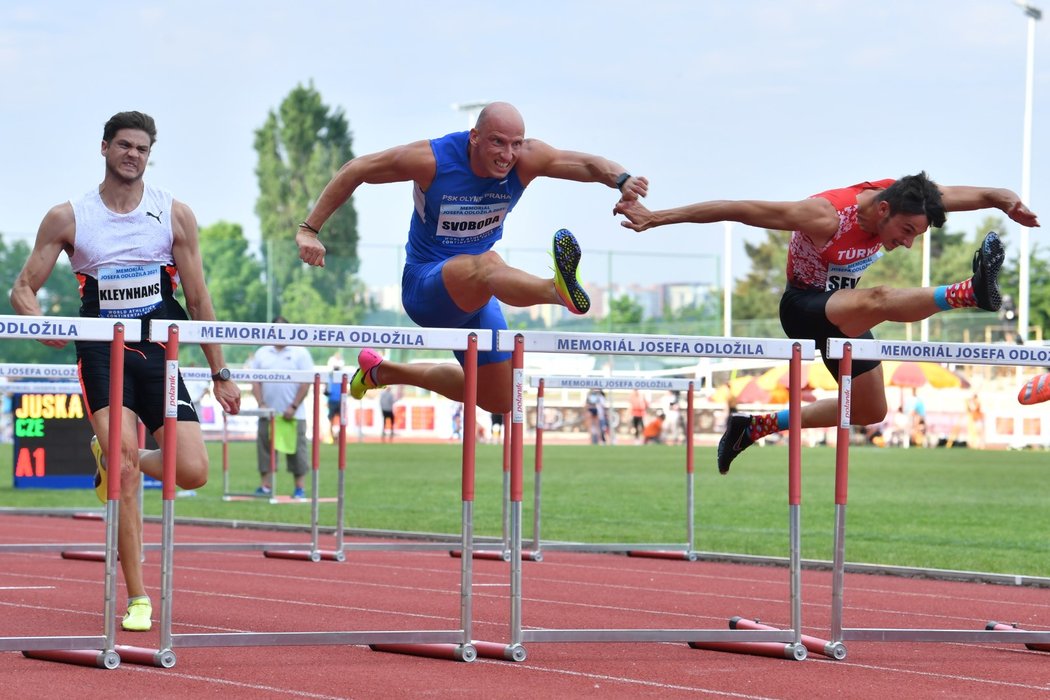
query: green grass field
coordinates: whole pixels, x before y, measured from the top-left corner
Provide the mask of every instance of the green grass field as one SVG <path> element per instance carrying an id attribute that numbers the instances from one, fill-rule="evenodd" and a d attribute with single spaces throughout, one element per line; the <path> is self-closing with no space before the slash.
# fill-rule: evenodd
<path id="1" fill-rule="evenodd" d="M 1050 454 L 1043 452 L 993 452 L 959 449 L 883 449 L 862 447 L 851 450 L 846 559 L 851 562 L 1050 576 L 1050 484 Z M 684 448 L 628 445 L 612 446 L 544 446 L 543 495 L 543 539 L 594 542 L 685 542 Z M 460 451 L 458 444 L 394 444 L 349 444 L 346 527 L 456 534 L 461 520 Z M 783 446 L 752 448 L 736 461 L 730 474 L 723 477 L 714 469 L 714 448 L 696 448 L 696 549 L 707 551 L 786 557 L 788 553 L 787 452 Z M 833 554 L 834 500 L 834 449 L 817 447 L 803 450 L 802 557 L 829 560 Z M 309 505 L 272 505 L 264 501 L 222 502 L 220 445 L 212 442 L 212 481 L 192 498 L 176 499 L 177 517 L 308 524 Z M 483 444 L 479 446 L 475 508 L 475 534 L 499 535 L 501 528 L 502 448 Z M 0 488 L 1 505 L 12 507 L 100 507 L 91 491 L 16 490 L 9 485 Z M 231 444 L 231 491 L 249 492 L 257 486 L 253 443 Z M 533 449 L 526 447 L 523 535 L 532 535 Z M 336 495 L 335 447 L 322 446 L 321 496 Z M 147 491 L 145 511 L 152 516 L 161 514 L 159 491 Z M 320 504 L 321 525 L 335 525 L 335 504 Z M 0 473 L 11 474 L 11 451 L 0 451 Z M 279 493 L 290 494 L 291 476 L 282 471 L 278 479 Z"/>

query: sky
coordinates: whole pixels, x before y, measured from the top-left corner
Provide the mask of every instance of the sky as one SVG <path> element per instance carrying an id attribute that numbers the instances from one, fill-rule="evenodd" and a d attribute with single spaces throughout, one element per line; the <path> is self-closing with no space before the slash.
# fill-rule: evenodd
<path id="1" fill-rule="evenodd" d="M 113 113 L 134 108 L 155 116 L 159 132 L 147 178 L 193 208 L 201 227 L 223 220 L 241 224 L 251 242 L 259 239 L 253 134 L 295 85 L 313 83 L 326 104 L 346 112 L 356 155 L 468 128 L 468 115 L 453 105 L 486 100 L 509 100 L 525 115 L 526 134 L 563 149 L 601 154 L 650 179 L 649 207 L 666 208 L 708 199 L 798 200 L 825 189 L 926 170 L 940 184 L 1004 186 L 1021 193 L 1027 17 L 1009 0 L 687 0 L 371 1 L 109 0 L 101 3 L 7 0 L 0 5 L 0 125 L 4 139 L 0 186 L 0 230 L 5 240 L 31 239 L 48 208 L 97 186 L 103 175 L 101 127 Z M 532 184 L 506 223 L 504 245 L 512 264 L 546 275 L 546 260 L 513 249 L 546 249 L 555 229 L 570 228 L 584 247 L 583 279 L 652 282 L 688 280 L 718 282 L 723 225 L 675 225 L 640 234 L 621 228 L 611 212 L 618 193 L 599 185 L 541 179 Z M 397 283 L 396 249 L 405 239 L 412 206 L 409 184 L 362 186 L 352 199 L 358 212 L 363 277 L 368 285 Z M 1031 207 L 1050 222 L 1050 26 L 1036 23 Z M 763 232 L 738 225 L 733 228 L 732 275 L 737 279 L 748 271 L 743 243 L 761 241 Z M 983 216 L 956 213 L 948 226 L 972 233 Z M 1007 238 L 1016 256 L 1016 226 L 1007 226 Z M 1041 243 L 1048 229 L 1033 229 L 1032 244 Z"/>

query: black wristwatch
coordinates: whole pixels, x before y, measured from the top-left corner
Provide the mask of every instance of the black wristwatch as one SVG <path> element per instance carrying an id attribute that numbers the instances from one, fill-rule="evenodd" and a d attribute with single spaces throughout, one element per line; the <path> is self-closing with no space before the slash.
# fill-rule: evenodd
<path id="1" fill-rule="evenodd" d="M 622 192 L 623 185 L 632 177 L 629 172 L 625 172 L 620 174 L 617 178 L 615 182 L 616 188 Z"/>
<path id="2" fill-rule="evenodd" d="M 225 381 L 231 379 L 231 373 L 229 369 L 224 367 L 218 371 L 212 374 L 211 377 L 213 381 Z"/>

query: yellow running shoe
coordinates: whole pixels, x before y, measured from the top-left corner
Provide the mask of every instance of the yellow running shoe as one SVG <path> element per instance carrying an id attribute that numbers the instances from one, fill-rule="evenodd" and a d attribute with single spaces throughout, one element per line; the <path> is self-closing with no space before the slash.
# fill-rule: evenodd
<path id="1" fill-rule="evenodd" d="M 573 234 L 566 229 L 561 229 L 554 234 L 552 255 L 555 263 L 555 287 L 565 306 L 574 314 L 586 314 L 590 307 L 590 299 L 580 283 L 578 276 L 578 266 L 581 256 L 581 251 L 578 243 Z"/>
<path id="2" fill-rule="evenodd" d="M 99 442 L 97 436 L 93 435 L 90 442 L 90 448 L 96 462 L 97 469 L 94 479 L 94 487 L 97 498 L 104 504 L 108 501 L 108 480 L 106 467 L 104 465 L 104 456 Z"/>
<path id="3" fill-rule="evenodd" d="M 122 622 L 122 628 L 127 631 L 149 631 L 151 627 L 152 604 L 149 598 L 142 597 L 133 599 L 129 601 L 127 611 Z"/>

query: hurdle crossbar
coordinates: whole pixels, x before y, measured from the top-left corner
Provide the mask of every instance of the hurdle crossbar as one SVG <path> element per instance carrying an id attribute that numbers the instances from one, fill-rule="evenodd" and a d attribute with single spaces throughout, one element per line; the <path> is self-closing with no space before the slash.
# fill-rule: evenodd
<path id="1" fill-rule="evenodd" d="M 836 456 L 834 553 L 832 583 L 831 641 L 838 644 L 847 641 L 888 641 L 982 643 L 996 642 L 1050 645 L 1050 631 L 1032 631 L 1009 628 L 992 627 L 983 630 L 961 629 L 881 628 L 851 628 L 845 626 L 843 609 L 844 587 L 846 518 L 853 360 L 905 360 L 925 362 L 1010 366 L 1030 366 L 1041 367 L 1050 365 L 1050 348 L 969 343 L 902 341 L 833 338 L 828 341 L 827 357 L 840 360 L 838 427 Z"/>
<path id="2" fill-rule="evenodd" d="M 814 358 L 815 346 L 812 341 L 752 338 L 745 339 L 678 336 L 621 335 L 517 331 L 499 331 L 496 350 L 513 352 L 511 515 L 510 598 L 510 635 L 503 658 L 525 659 L 524 645 L 528 642 L 681 642 L 689 643 L 754 642 L 781 644 L 785 658 L 802 659 L 807 655 L 802 643 L 800 539 L 801 469 L 801 360 Z M 522 546 L 523 428 L 525 420 L 524 387 L 524 355 L 525 351 L 555 353 L 573 353 L 754 358 L 785 360 L 790 363 L 789 484 L 788 488 L 790 569 L 790 603 L 792 626 L 790 630 L 664 629 L 523 629 L 521 550 Z"/>
<path id="3" fill-rule="evenodd" d="M 116 650 L 117 542 L 119 527 L 120 469 L 109 473 L 106 512 L 106 525 L 104 603 L 104 627 L 102 636 L 49 636 L 0 638 L 0 650 L 10 651 L 17 650 L 32 658 L 112 669 L 119 666 L 120 660 Z M 70 317 L 39 317 L 0 315 L 0 339 L 83 341 L 110 342 L 110 367 L 109 408 L 119 414 L 123 407 L 123 393 L 124 343 L 141 341 L 143 325 L 137 320 L 101 319 Z M 108 454 L 121 454 L 122 420 L 110 421 L 107 449 Z"/>
<path id="4" fill-rule="evenodd" d="M 175 647 L 322 645 L 375 645 L 385 651 L 437 654 L 444 658 L 470 661 L 477 657 L 472 638 L 473 598 L 473 518 L 475 443 L 473 430 L 465 432 L 463 444 L 462 481 L 461 546 L 464 553 L 460 569 L 460 628 L 447 630 L 386 630 L 323 632 L 255 632 L 212 634 L 172 634 L 173 589 L 175 437 L 176 407 L 172 395 L 166 398 L 164 459 L 160 629 L 160 653 L 170 653 L 173 664 Z M 477 377 L 477 354 L 479 346 L 492 347 L 492 332 L 485 330 L 397 328 L 185 321 L 153 321 L 150 326 L 151 338 L 166 338 L 168 383 L 178 371 L 178 347 L 180 342 L 239 344 L 279 343 L 284 345 L 327 346 L 369 345 L 382 348 L 425 348 L 465 351 L 464 415 L 465 423 L 472 426 L 476 413 Z"/>
<path id="5" fill-rule="evenodd" d="M 543 551 L 599 552 L 623 552 L 635 557 L 696 560 L 694 506 L 694 398 L 697 381 L 690 379 L 647 377 L 619 377 L 539 376 L 531 376 L 530 385 L 537 389 L 533 505 L 533 522 L 531 548 L 533 557 L 541 556 Z M 594 543 L 543 541 L 541 535 L 542 509 L 542 481 L 543 459 L 542 443 L 545 431 L 543 423 L 545 390 L 556 388 L 623 390 L 644 389 L 649 390 L 686 391 L 687 400 L 685 455 L 685 543 Z"/>

